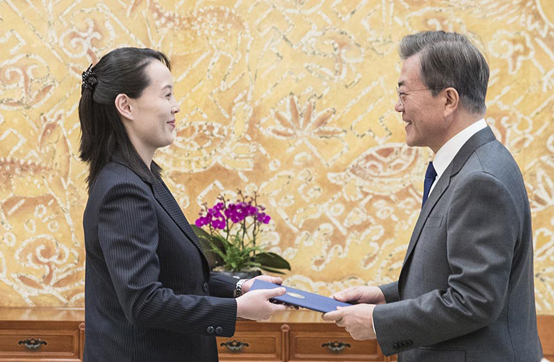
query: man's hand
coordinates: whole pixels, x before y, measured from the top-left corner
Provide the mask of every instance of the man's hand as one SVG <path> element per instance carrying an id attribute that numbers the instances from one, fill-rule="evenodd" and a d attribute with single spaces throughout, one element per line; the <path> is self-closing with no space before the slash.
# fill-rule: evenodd
<path id="1" fill-rule="evenodd" d="M 380 288 L 373 286 L 357 286 L 345 289 L 339 292 L 333 294 L 331 297 L 337 300 L 342 302 L 359 303 L 380 304 L 384 304 L 386 303 L 384 295 Z"/>
<path id="2" fill-rule="evenodd" d="M 373 311 L 376 305 L 370 304 L 361 304 L 347 307 L 338 307 L 338 310 L 324 314 L 323 319 L 327 321 L 335 321 L 337 326 L 344 327 L 354 340 L 359 340 L 376 339 L 376 336 L 373 330 Z"/>
<path id="3" fill-rule="evenodd" d="M 282 284 L 282 279 L 279 277 L 273 277 L 265 275 L 261 275 L 247 280 L 242 284 L 242 294 L 244 294 L 248 292 L 254 281 L 256 279 L 280 285 Z"/>

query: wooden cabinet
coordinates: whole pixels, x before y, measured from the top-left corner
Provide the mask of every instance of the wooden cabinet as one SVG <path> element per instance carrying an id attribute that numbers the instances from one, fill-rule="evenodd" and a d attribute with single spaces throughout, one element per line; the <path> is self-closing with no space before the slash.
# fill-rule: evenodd
<path id="1" fill-rule="evenodd" d="M 221 362 L 230 361 L 301 361 L 305 362 L 334 361 L 348 362 L 363 361 L 391 361 L 391 359 L 384 356 L 380 350 L 376 341 L 354 341 L 343 328 L 338 327 L 333 323 L 322 321 L 320 313 L 303 310 L 298 311 L 294 310 L 282 313 L 273 317 L 268 321 L 264 322 L 238 321 L 235 335 L 230 338 L 218 338 L 219 353 Z"/>
<path id="2" fill-rule="evenodd" d="M 283 346 L 286 340 L 286 327 L 279 324 L 269 323 L 259 323 L 247 321 L 238 321 L 235 334 L 232 338 L 218 338 L 218 350 L 221 361 L 283 361 L 284 355 Z"/>
<path id="3" fill-rule="evenodd" d="M 355 341 L 341 328 L 332 323 L 323 321 L 320 313 L 303 310 L 290 310 L 275 316 L 266 322 L 238 321 L 235 335 L 230 338 L 218 338 L 218 346 L 221 362 L 234 361 L 276 361 L 309 362 L 332 361 L 351 362 L 396 361 L 396 356 L 385 357 L 374 340 Z M 77 362 L 82 361 L 84 341 L 84 311 L 80 309 L 73 310 L 46 308 L 0 308 L 0 362 Z M 538 316 L 539 333 L 546 358 L 554 361 L 554 316 Z"/>
<path id="4" fill-rule="evenodd" d="M 544 315 L 542 316 L 538 316 L 537 320 L 537 324 L 539 335 L 543 349 L 544 357 L 550 361 L 554 361 L 554 315 L 548 316 Z"/>
<path id="5" fill-rule="evenodd" d="M 84 340 L 84 314 L 83 310 L 15 308 L 0 308 L 0 362 L 23 362 L 45 360 L 52 362 L 78 362 L 82 360 L 82 348 Z"/>
<path id="6" fill-rule="evenodd" d="M 382 354 L 376 341 L 372 340 L 364 341 L 353 341 L 344 329 L 321 319 L 321 314 L 305 310 L 289 311 L 273 317 L 268 321 L 264 322 L 238 321 L 235 335 L 230 338 L 218 338 L 220 361 L 302 361 L 306 362 L 333 361 L 350 362 L 371 361 L 394 362 L 398 360 L 396 355 L 387 357 Z M 554 316 L 538 316 L 538 328 L 545 358 L 554 362 Z"/>
<path id="7" fill-rule="evenodd" d="M 305 325 L 299 324 L 292 326 L 290 334 L 290 350 L 289 361 L 384 361 L 388 361 L 383 355 L 375 341 L 356 341 L 351 338 L 349 334 L 333 325 Z"/>

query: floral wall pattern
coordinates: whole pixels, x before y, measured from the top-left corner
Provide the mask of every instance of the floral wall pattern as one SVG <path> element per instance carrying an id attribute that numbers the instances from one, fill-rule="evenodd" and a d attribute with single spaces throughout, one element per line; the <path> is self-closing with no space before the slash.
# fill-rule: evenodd
<path id="1" fill-rule="evenodd" d="M 286 284 L 327 295 L 349 285 L 383 283 L 397 278 L 409 238 L 418 215 L 425 165 L 432 156 L 429 150 L 407 147 L 401 117 L 392 109 L 396 100 L 395 88 L 401 65 L 396 48 L 402 36 L 422 30 L 440 29 L 465 33 L 483 50 L 490 63 L 491 74 L 486 121 L 514 155 L 524 174 L 533 213 L 535 249 L 536 300 L 539 314 L 554 314 L 554 3 L 547 0 L 435 0 L 428 2 L 405 0 L 8 0 L 0 2 L 0 265 L 0 306 L 84 306 L 84 248 L 81 222 L 86 198 L 86 166 L 77 158 L 80 133 L 77 111 L 81 72 L 111 49 L 122 46 L 152 47 L 164 51 L 171 58 L 181 112 L 177 116 L 177 141 L 155 155 L 167 182 L 190 221 L 195 220 L 203 202 L 211 205 L 222 190 L 231 194 L 239 188 L 257 192 L 272 220 L 262 242 L 291 261 L 293 271 L 285 276 Z"/>

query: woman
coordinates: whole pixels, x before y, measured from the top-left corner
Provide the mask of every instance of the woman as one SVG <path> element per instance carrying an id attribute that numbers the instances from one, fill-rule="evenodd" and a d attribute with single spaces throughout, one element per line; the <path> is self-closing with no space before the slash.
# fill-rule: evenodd
<path id="1" fill-rule="evenodd" d="M 89 198 L 84 215 L 84 228 L 86 251 L 85 297 L 86 333 L 84 360 L 89 362 L 164 361 L 218 361 L 215 336 L 229 337 L 234 334 L 236 318 L 267 319 L 273 312 L 285 309 L 282 305 L 270 304 L 269 299 L 284 293 L 284 289 L 248 292 L 253 280 L 236 282 L 233 278 L 210 274 L 208 264 L 196 237 L 172 195 L 160 177 L 160 168 L 152 159 L 156 149 L 170 145 L 174 139 L 175 115 L 180 110 L 173 93 L 173 83 L 169 61 L 164 54 L 150 49 L 122 48 L 108 53 L 94 66 L 83 73 L 82 94 L 78 108 L 82 132 L 79 157 L 90 165 L 88 181 Z M 266 281 L 281 283 L 280 279 L 265 276 Z"/>

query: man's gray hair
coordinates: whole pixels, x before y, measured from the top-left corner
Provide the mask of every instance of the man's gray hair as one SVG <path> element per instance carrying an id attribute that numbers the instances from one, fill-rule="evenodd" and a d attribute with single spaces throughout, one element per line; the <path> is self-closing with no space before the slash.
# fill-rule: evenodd
<path id="1" fill-rule="evenodd" d="M 482 53 L 470 41 L 466 36 L 456 33 L 449 33 L 442 31 L 427 31 L 404 37 L 400 44 L 400 57 L 405 60 L 415 55 L 420 55 L 421 79 L 427 88 L 431 89 L 434 97 L 442 90 L 449 87 L 455 88 L 460 96 L 461 104 L 470 112 L 476 114 L 484 114 L 486 110 L 485 101 L 489 76 L 489 67 Z"/>

